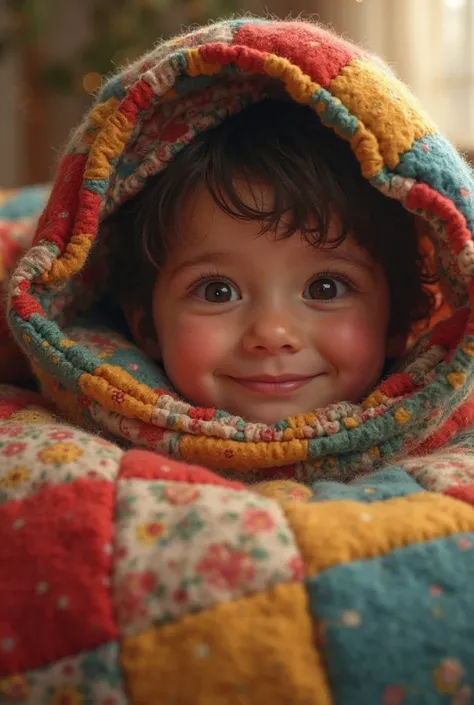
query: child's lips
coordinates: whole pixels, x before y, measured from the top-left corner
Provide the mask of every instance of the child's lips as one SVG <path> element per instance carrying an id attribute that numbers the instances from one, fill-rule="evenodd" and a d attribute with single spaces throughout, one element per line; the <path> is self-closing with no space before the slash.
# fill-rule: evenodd
<path id="1" fill-rule="evenodd" d="M 231 377 L 232 380 L 244 387 L 252 391 L 269 396 L 284 396 L 292 393 L 300 389 L 313 379 L 316 375 L 289 375 L 276 376 L 263 375 L 256 377 L 249 377 L 245 378 L 237 377 Z"/>

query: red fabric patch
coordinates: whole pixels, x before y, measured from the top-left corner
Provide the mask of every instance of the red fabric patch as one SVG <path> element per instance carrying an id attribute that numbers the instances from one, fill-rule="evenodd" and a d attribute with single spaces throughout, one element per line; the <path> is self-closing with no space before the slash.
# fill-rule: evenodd
<path id="1" fill-rule="evenodd" d="M 68 484 L 48 488 L 25 500 L 7 503 L 0 513 L 0 563 L 1 569 L 0 592 L 0 677 L 39 667 L 115 639 L 117 635 L 107 583 L 111 571 L 112 537 L 112 522 L 116 487 L 110 483 L 80 479 Z"/>
<path id="2" fill-rule="evenodd" d="M 441 321 L 433 328 L 430 337 L 431 344 L 441 346 L 450 349 L 458 344 L 465 332 L 466 327 L 470 311 L 466 308 L 459 310 L 449 318 Z"/>
<path id="3" fill-rule="evenodd" d="M 74 225 L 74 234 L 89 234 L 95 236 L 97 229 L 100 206 L 103 198 L 98 194 L 94 193 L 81 187 L 79 195 L 78 211 L 76 221 Z"/>
<path id="4" fill-rule="evenodd" d="M 229 46 L 225 44 L 217 43 L 211 43 L 200 47 L 199 52 L 202 58 L 208 63 L 227 64 L 231 63 L 236 65 L 241 69 L 253 73 L 265 74 L 264 63 L 267 55 L 258 50 L 240 46 Z"/>
<path id="5" fill-rule="evenodd" d="M 392 375 L 381 383 L 378 388 L 380 392 L 390 398 L 393 398 L 405 395 L 413 391 L 414 387 L 414 383 L 412 377 L 406 373 L 397 373 Z"/>
<path id="6" fill-rule="evenodd" d="M 198 466 L 194 466 L 171 460 L 164 456 L 147 451 L 134 449 L 125 453 L 122 457 L 119 474 L 120 479 L 168 480 L 178 482 L 215 485 L 237 490 L 242 490 L 246 488 L 242 483 L 229 481 L 206 469 Z"/>
<path id="7" fill-rule="evenodd" d="M 474 424 L 474 400 L 469 400 L 458 408 L 454 412 L 440 429 L 427 438 L 423 443 L 415 447 L 410 453 L 414 455 L 423 455 L 434 451 L 444 446 L 459 433 L 473 426 Z M 456 451 L 454 446 L 453 451 Z"/>
<path id="8" fill-rule="evenodd" d="M 468 486 L 459 486 L 450 488 L 442 493 L 470 504 L 474 506 L 474 485 L 470 485 Z"/>
<path id="9" fill-rule="evenodd" d="M 11 304 L 12 309 L 24 320 L 28 320 L 32 314 L 37 313 L 43 317 L 44 317 L 44 312 L 40 304 L 28 293 L 30 286 L 30 280 L 25 279 L 18 284 L 18 289 L 20 290 L 20 294 L 16 297 L 12 297 Z"/>
<path id="10" fill-rule="evenodd" d="M 213 408 L 194 407 L 189 409 L 188 414 L 191 418 L 199 420 L 211 421 L 213 418 L 216 410 Z"/>
<path id="11" fill-rule="evenodd" d="M 239 28 L 234 37 L 233 45 L 241 44 L 253 49 L 286 58 L 291 62 L 299 67 L 316 82 L 327 89 L 331 82 L 351 60 L 362 55 L 356 48 L 331 34 L 322 28 L 303 23 L 278 22 L 267 25 L 256 23 L 245 24 Z"/>
<path id="12" fill-rule="evenodd" d="M 471 238 L 465 218 L 457 209 L 454 203 L 446 197 L 438 193 L 432 188 L 425 184 L 415 184 L 411 189 L 408 194 L 406 202 L 406 207 L 410 210 L 422 209 L 434 214 L 446 223 L 446 231 L 452 248 L 455 254 L 459 253 Z"/>
<path id="13" fill-rule="evenodd" d="M 38 222 L 34 244 L 41 240 L 47 240 L 57 245 L 62 253 L 71 233 L 77 212 L 87 155 L 74 154 L 76 155 L 67 155 L 61 160 L 55 183 L 47 204 Z"/>
<path id="14" fill-rule="evenodd" d="M 36 405 L 49 411 L 53 411 L 53 408 L 51 404 L 45 400 L 45 398 L 35 392 L 30 392 L 27 390 L 15 389 L 13 395 L 5 394 L 4 396 L 0 395 L 0 421 L 3 420 L 9 419 L 12 414 L 23 409 L 29 405 Z"/>
<path id="15" fill-rule="evenodd" d="M 149 83 L 142 79 L 141 79 L 128 91 L 127 96 L 120 107 L 120 112 L 126 117 L 129 122 L 134 123 L 137 113 L 149 107 L 150 103 L 154 96 L 154 92 Z"/>

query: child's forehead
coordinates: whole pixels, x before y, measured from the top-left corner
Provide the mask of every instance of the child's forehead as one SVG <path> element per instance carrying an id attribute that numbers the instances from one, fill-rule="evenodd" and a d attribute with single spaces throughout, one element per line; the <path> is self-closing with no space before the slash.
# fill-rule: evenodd
<path id="1" fill-rule="evenodd" d="M 221 219 L 217 218 L 210 222 L 212 226 L 200 229 L 199 225 L 186 229 L 177 240 L 170 254 L 169 264 L 175 269 L 208 264 L 215 266 L 231 264 L 237 266 L 257 265 L 262 268 L 268 267 L 278 261 L 291 267 L 295 265 L 311 265 L 322 262 L 328 263 L 340 263 L 369 268 L 375 266 L 372 257 L 359 245 L 350 233 L 340 242 L 339 231 L 336 223 L 330 225 L 326 244 L 319 245 L 311 244 L 304 233 L 299 232 L 289 235 L 281 236 L 275 231 L 261 233 L 261 224 L 257 221 L 247 221 L 230 217 L 222 213 L 223 220 L 229 221 L 222 227 Z"/>

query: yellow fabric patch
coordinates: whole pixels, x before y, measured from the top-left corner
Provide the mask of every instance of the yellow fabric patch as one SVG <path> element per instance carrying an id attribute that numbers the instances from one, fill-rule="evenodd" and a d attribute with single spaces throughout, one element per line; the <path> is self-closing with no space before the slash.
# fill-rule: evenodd
<path id="1" fill-rule="evenodd" d="M 351 417 L 347 417 L 342 419 L 344 426 L 349 430 L 358 427 L 359 423 L 358 422 L 355 418 Z"/>
<path id="2" fill-rule="evenodd" d="M 190 463 L 200 464 L 212 468 L 222 469 L 226 468 L 243 470 L 287 465 L 307 458 L 308 442 L 296 439 L 291 441 L 250 443 L 187 434 L 183 434 L 179 443 L 179 449 L 180 457 Z"/>
<path id="3" fill-rule="evenodd" d="M 317 422 L 319 417 L 314 413 L 308 414 L 299 414 L 292 417 L 289 417 L 286 419 L 290 425 L 292 429 L 297 430 L 302 428 L 306 426 L 312 426 Z"/>
<path id="4" fill-rule="evenodd" d="M 82 422 L 82 410 L 77 401 L 77 395 L 72 392 L 65 390 L 64 388 L 60 389 L 58 381 L 35 365 L 34 372 L 40 383 L 42 389 L 50 400 L 51 399 L 58 408 L 66 417 L 72 423 L 80 426 Z"/>
<path id="5" fill-rule="evenodd" d="M 198 49 L 192 49 L 186 52 L 187 66 L 187 74 L 193 77 L 201 75 L 213 75 L 218 73 L 222 70 L 222 66 L 217 63 L 214 64 L 206 62 Z"/>
<path id="6" fill-rule="evenodd" d="M 394 415 L 394 417 L 396 421 L 399 425 L 402 425 L 406 423 L 410 420 L 412 416 L 411 412 L 408 411 L 404 408 L 402 407 L 396 411 Z"/>
<path id="7" fill-rule="evenodd" d="M 132 376 L 117 365 L 103 364 L 96 369 L 95 373 L 108 381 L 112 385 L 120 389 L 145 404 L 155 405 L 158 399 L 158 394 L 152 390 L 146 385 L 135 380 Z"/>
<path id="8" fill-rule="evenodd" d="M 383 161 L 392 170 L 398 165 L 400 155 L 411 148 L 415 140 L 437 132 L 435 125 L 427 115 L 423 113 L 417 101 L 408 88 L 384 71 L 380 66 L 354 58 L 332 81 L 329 89 L 362 124 L 362 128 L 368 131 L 365 135 L 366 140 L 371 133 L 378 144 L 378 151 Z M 371 179 L 377 172 L 372 145 L 364 158 L 365 151 L 360 155 L 366 160 L 361 162 L 364 176 Z"/>
<path id="9" fill-rule="evenodd" d="M 307 573 L 313 575 L 341 563 L 377 557 L 411 544 L 447 536 L 451 534 L 474 531 L 474 508 L 464 502 L 434 493 L 420 493 L 401 498 L 396 498 L 368 505 L 352 501 L 330 501 L 312 504 L 298 503 L 282 503 L 283 510 L 295 535 L 297 543 L 302 553 Z"/>
<path id="10" fill-rule="evenodd" d="M 380 449 L 376 446 L 372 446 L 367 450 L 367 454 L 370 458 L 375 460 L 376 459 L 380 458 Z"/>
<path id="11" fill-rule="evenodd" d="M 59 345 L 65 349 L 73 347 L 76 343 L 75 341 L 68 339 L 64 339 L 60 341 L 59 340 Z"/>
<path id="12" fill-rule="evenodd" d="M 363 125 L 359 124 L 356 132 L 350 141 L 351 148 L 360 164 L 362 173 L 366 179 L 370 179 L 378 173 L 382 168 L 384 164 L 383 158 L 380 152 L 380 146 L 375 135 Z"/>
<path id="13" fill-rule="evenodd" d="M 465 384 L 466 378 L 466 374 L 463 372 L 459 372 L 457 373 L 452 373 L 447 376 L 448 381 L 451 386 L 455 389 L 459 389 Z"/>
<path id="14" fill-rule="evenodd" d="M 302 71 L 300 67 L 292 63 L 287 59 L 274 55 L 269 55 L 264 61 L 264 69 L 267 74 L 273 78 L 280 79 L 284 84 L 286 90 L 293 100 L 300 103 L 307 104 L 309 103 L 313 94 L 320 89 L 320 85 L 312 81 L 310 77 Z"/>
<path id="15" fill-rule="evenodd" d="M 63 281 L 69 278 L 82 269 L 88 255 L 91 243 L 91 235 L 85 234 L 74 234 L 70 239 L 62 256 L 52 262 L 51 268 L 48 272 L 44 272 L 39 279 L 42 283 Z"/>
<path id="16" fill-rule="evenodd" d="M 33 405 L 13 413 L 7 421 L 11 423 L 29 423 L 36 424 L 56 422 L 57 418 L 53 414 L 39 406 Z"/>
<path id="17" fill-rule="evenodd" d="M 147 404 L 135 398 L 116 389 L 104 378 L 86 373 L 84 373 L 79 377 L 78 384 L 84 395 L 99 402 L 101 406 L 108 410 L 122 415 L 131 418 L 139 419 L 151 424 L 154 408 L 152 404 Z"/>
<path id="18" fill-rule="evenodd" d="M 224 603 L 200 613 L 186 616 L 176 623 L 154 628 L 137 636 L 123 638 L 121 660 L 128 686 L 130 701 L 142 705 L 156 705 L 160 703 L 192 703 L 196 705 L 286 705 L 291 702 L 300 705 L 331 705 L 332 701 L 322 658 L 314 642 L 312 621 L 309 612 L 305 587 L 301 584 L 286 584 L 247 598 Z"/>
<path id="19" fill-rule="evenodd" d="M 266 497 L 279 501 L 306 501 L 312 497 L 312 492 L 310 488 L 297 482 L 290 480 L 274 480 L 256 483 L 249 488 Z"/>
<path id="20" fill-rule="evenodd" d="M 116 97 L 112 97 L 104 102 L 98 104 L 92 108 L 89 114 L 89 122 L 93 124 L 97 128 L 101 128 L 110 115 L 115 111 L 117 106 L 119 102 Z"/>
<path id="21" fill-rule="evenodd" d="M 110 161 L 121 154 L 133 128 L 133 126 L 125 116 L 120 111 L 116 111 L 108 120 L 101 131 L 98 133 L 89 156 L 84 174 L 84 180 L 99 180 L 108 178 L 111 170 L 111 166 Z"/>
<path id="22" fill-rule="evenodd" d="M 462 346 L 462 350 L 470 357 L 474 357 L 474 342 L 470 342 L 472 343 L 466 343 L 466 344 Z"/>
<path id="23" fill-rule="evenodd" d="M 376 390 L 365 399 L 362 403 L 362 407 L 365 409 L 378 407 L 386 402 L 386 397 L 378 390 Z"/>

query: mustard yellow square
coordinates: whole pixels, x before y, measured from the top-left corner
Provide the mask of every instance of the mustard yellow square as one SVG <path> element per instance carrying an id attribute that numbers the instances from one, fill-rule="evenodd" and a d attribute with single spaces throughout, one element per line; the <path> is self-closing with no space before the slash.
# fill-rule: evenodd
<path id="1" fill-rule="evenodd" d="M 223 603 L 207 611 L 187 616 L 178 622 L 160 628 L 156 627 L 136 636 L 123 639 L 122 662 L 131 702 L 149 705 L 176 703 L 183 705 L 287 705 L 292 702 L 301 705 L 330 705 L 331 699 L 321 656 L 314 642 L 312 619 L 309 614 L 305 586 L 299 583 L 290 583 L 238 601 Z"/>
<path id="2" fill-rule="evenodd" d="M 427 541 L 455 534 L 474 531 L 474 509 L 471 505 L 440 494 L 421 492 L 413 495 L 367 504 L 348 500 L 310 503 L 296 502 L 281 504 L 302 555 L 307 575 L 311 576 L 339 564 L 384 555 L 395 549 L 419 542 Z"/>

